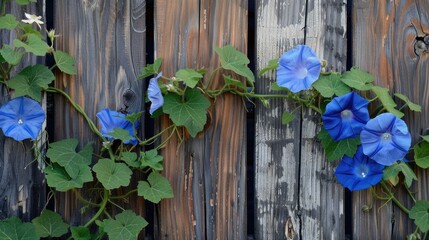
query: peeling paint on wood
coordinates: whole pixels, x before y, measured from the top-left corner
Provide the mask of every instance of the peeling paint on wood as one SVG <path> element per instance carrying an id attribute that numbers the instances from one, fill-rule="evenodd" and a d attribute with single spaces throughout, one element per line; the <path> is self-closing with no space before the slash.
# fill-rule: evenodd
<path id="1" fill-rule="evenodd" d="M 256 113 L 256 186 L 257 216 L 256 239 L 341 239 L 345 238 L 344 225 L 343 188 L 336 183 L 333 176 L 333 164 L 328 164 L 324 158 L 323 151 L 316 139 L 316 135 L 320 129 L 320 117 L 313 112 L 307 111 L 295 111 L 295 120 L 286 126 L 281 125 L 280 117 L 283 111 L 292 111 L 298 107 L 290 103 L 279 100 L 270 100 L 270 109 L 257 104 Z M 262 69 L 270 59 L 278 58 L 283 52 L 304 41 L 316 51 L 320 58 L 328 60 L 328 69 L 340 71 L 345 70 L 346 56 L 345 21 L 346 17 L 345 4 L 338 1 L 319 1 L 297 2 L 269 1 L 257 1 L 257 70 Z M 259 93 L 267 93 L 269 84 L 274 80 L 273 72 L 259 79 L 256 88 Z M 287 223 L 293 226 L 296 234 L 288 235 Z M 276 116 L 276 125 L 270 124 Z M 288 151 L 278 151 L 283 148 L 288 148 Z M 272 171 L 279 168 L 283 171 Z"/>

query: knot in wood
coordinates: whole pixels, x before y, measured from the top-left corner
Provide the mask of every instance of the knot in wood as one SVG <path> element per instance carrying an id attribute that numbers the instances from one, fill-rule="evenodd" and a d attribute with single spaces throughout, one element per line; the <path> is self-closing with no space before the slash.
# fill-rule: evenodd
<path id="1" fill-rule="evenodd" d="M 126 108 L 127 108 L 133 105 L 135 102 L 137 98 L 137 97 L 136 93 L 132 90 L 131 89 L 127 89 L 123 94 L 123 103 Z"/>
<path id="2" fill-rule="evenodd" d="M 423 37 L 416 37 L 416 40 L 414 46 L 414 50 L 416 55 L 419 56 L 424 52 L 429 51 L 429 35 L 427 35 Z"/>

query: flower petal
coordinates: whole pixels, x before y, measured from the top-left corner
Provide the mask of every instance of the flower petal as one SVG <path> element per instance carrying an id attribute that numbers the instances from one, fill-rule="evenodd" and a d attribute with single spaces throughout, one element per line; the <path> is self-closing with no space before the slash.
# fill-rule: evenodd
<path id="1" fill-rule="evenodd" d="M 313 83 L 317 80 L 320 74 L 321 67 L 321 63 L 314 52 L 311 48 L 305 45 L 299 45 L 294 48 L 290 50 L 283 54 L 279 60 L 279 65 L 277 69 L 277 85 L 287 88 L 291 91 L 295 93 L 304 90 L 309 89 Z"/>
<path id="2" fill-rule="evenodd" d="M 43 109 L 38 102 L 26 97 L 19 97 L 11 100 L 0 108 L 0 125 L 5 135 L 19 141 L 29 138 L 35 140 L 42 129 L 43 123 L 45 120 L 45 114 Z"/>
<path id="3" fill-rule="evenodd" d="M 106 108 L 96 114 L 97 117 L 101 126 L 101 134 L 109 140 L 113 140 L 114 139 L 109 133 L 113 132 L 115 128 L 120 128 L 128 131 L 130 136 L 133 136 L 133 139 L 124 142 L 124 144 L 130 144 L 134 145 L 137 144 L 137 140 L 135 137 L 134 133 L 133 124 L 127 120 L 125 119 L 125 115 L 121 113 Z M 134 124 L 136 128 L 137 126 L 137 122 Z"/>
<path id="4" fill-rule="evenodd" d="M 322 120 L 325 128 L 333 139 L 337 141 L 348 138 L 356 137 L 361 131 L 363 127 L 369 119 L 369 113 L 367 107 L 369 102 L 354 92 L 351 92 L 342 96 L 334 98 L 331 102 L 327 104 L 325 112 L 322 116 Z"/>
<path id="5" fill-rule="evenodd" d="M 150 111 L 149 109 L 150 114 L 152 114 L 158 109 L 163 106 L 164 102 L 163 96 L 158 84 L 158 79 L 162 76 L 162 72 L 161 72 L 155 77 L 150 79 L 149 85 L 148 88 L 148 97 L 151 102 Z"/>
<path id="6" fill-rule="evenodd" d="M 366 189 L 373 185 L 377 184 L 382 179 L 384 166 L 377 163 L 373 160 L 363 154 L 362 146 L 359 146 L 356 153 L 353 158 L 347 157 L 349 156 L 344 156 L 342 160 L 336 169 L 335 175 L 339 183 L 353 191 L 359 190 Z M 364 169 L 364 171 L 361 170 Z"/>
<path id="7" fill-rule="evenodd" d="M 372 119 L 365 125 L 361 133 L 361 140 L 364 154 L 370 157 L 380 164 L 388 166 L 405 157 L 411 145 L 411 136 L 408 131 L 408 128 L 405 122 L 394 115 L 390 113 L 383 113 Z"/>

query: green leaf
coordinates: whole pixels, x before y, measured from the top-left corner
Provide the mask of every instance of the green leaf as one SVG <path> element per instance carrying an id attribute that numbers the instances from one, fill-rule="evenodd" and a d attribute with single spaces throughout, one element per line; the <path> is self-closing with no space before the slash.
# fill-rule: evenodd
<path id="1" fill-rule="evenodd" d="M 25 36 L 29 34 L 33 34 L 41 39 L 43 38 L 42 34 L 38 30 L 34 29 L 32 24 L 28 24 L 20 22 L 18 26 L 18 28 L 22 29 L 25 33 L 23 36 Z"/>
<path id="2" fill-rule="evenodd" d="M 75 75 L 77 72 L 74 61 L 73 57 L 68 54 L 64 52 L 58 50 L 53 52 L 54 57 L 57 67 L 63 72 L 71 75 Z"/>
<path id="3" fill-rule="evenodd" d="M 15 0 L 17 4 L 22 5 L 26 5 L 32 2 L 37 2 L 37 0 Z"/>
<path id="4" fill-rule="evenodd" d="M 37 56 L 45 56 L 49 48 L 48 44 L 44 41 L 38 36 L 32 33 L 31 33 L 27 35 L 27 42 L 25 43 L 21 41 L 18 39 L 14 39 L 13 43 L 16 48 L 22 47 L 24 48 L 26 52 L 30 52 L 36 55 Z"/>
<path id="5" fill-rule="evenodd" d="M 77 226 L 79 227 L 71 227 L 71 232 L 73 240 L 91 240 L 91 236 L 90 232 L 88 228 L 81 226 Z"/>
<path id="6" fill-rule="evenodd" d="M 335 95 L 337 96 L 341 96 L 350 92 L 351 90 L 349 87 L 340 80 L 341 76 L 341 75 L 334 73 L 332 73 L 328 75 L 321 75 L 317 81 L 313 83 L 313 87 L 325 98 L 329 98 Z"/>
<path id="7" fill-rule="evenodd" d="M 143 112 L 136 112 L 138 113 L 133 113 L 127 114 L 125 115 L 125 119 L 133 124 L 138 121 L 141 117 Z"/>
<path id="8" fill-rule="evenodd" d="M 423 138 L 422 139 L 427 142 L 429 142 L 429 135 L 425 135 L 421 137 Z"/>
<path id="9" fill-rule="evenodd" d="M 318 138 L 322 143 L 323 147 L 325 151 L 325 154 L 328 160 L 331 161 L 339 159 L 346 155 L 352 158 L 356 152 L 357 150 L 358 145 L 360 145 L 360 141 L 359 136 L 355 138 L 351 138 L 345 139 L 338 141 L 334 141 L 329 134 L 323 127 L 319 134 L 318 133 Z"/>
<path id="10" fill-rule="evenodd" d="M 107 134 L 113 137 L 113 138 L 121 140 L 123 142 L 129 141 L 133 139 L 134 138 L 130 135 L 129 131 L 121 128 L 115 128 L 112 130 L 114 131 Z"/>
<path id="11" fill-rule="evenodd" d="M 140 70 L 140 74 L 137 78 L 137 79 L 141 79 L 157 74 L 162 63 L 162 59 L 159 59 L 159 58 L 155 60 L 153 64 L 148 64 Z"/>
<path id="12" fill-rule="evenodd" d="M 140 163 L 141 162 L 137 161 L 137 154 L 134 152 L 123 152 L 121 158 L 128 166 L 136 168 L 140 167 Z"/>
<path id="13" fill-rule="evenodd" d="M 54 188 L 58 191 L 65 192 L 74 188 L 82 188 L 84 183 L 93 181 L 93 177 L 89 166 L 82 165 L 78 165 L 79 173 L 75 178 L 71 178 L 68 174 L 66 170 L 58 164 L 55 163 L 50 166 L 45 167 L 44 172 L 46 175 L 47 182 L 50 187 Z"/>
<path id="14" fill-rule="evenodd" d="M 404 95 L 399 93 L 395 93 L 394 95 L 400 99 L 405 102 L 406 105 L 408 105 L 409 109 L 413 111 L 420 112 L 421 112 L 421 106 L 412 102 L 408 97 Z"/>
<path id="15" fill-rule="evenodd" d="M 15 89 L 15 93 L 16 97 L 23 96 L 27 95 L 39 102 L 41 101 L 41 93 L 42 89 L 48 88 L 48 84 L 50 84 L 55 78 L 52 72 L 44 65 L 37 64 L 33 66 L 29 66 L 24 69 L 14 77 L 8 81 L 8 86 L 13 89 Z"/>
<path id="16" fill-rule="evenodd" d="M 427 141 L 425 141 L 421 143 L 414 146 L 414 159 L 416 163 L 420 168 L 424 168 L 425 169 L 429 167 L 429 142 Z"/>
<path id="17" fill-rule="evenodd" d="M 278 65 L 279 65 L 278 63 L 279 59 L 273 59 L 269 61 L 267 66 L 261 70 L 259 71 L 259 75 L 263 75 L 264 73 L 268 71 L 277 69 Z"/>
<path id="18" fill-rule="evenodd" d="M 295 119 L 295 115 L 291 113 L 285 111 L 284 113 L 283 111 L 282 118 L 282 124 L 285 125 L 286 125 Z"/>
<path id="19" fill-rule="evenodd" d="M 174 197 L 172 188 L 168 181 L 168 180 L 158 173 L 154 172 L 152 172 L 148 177 L 148 181 L 139 181 L 137 186 L 138 190 L 138 196 L 143 196 L 145 199 L 154 203 L 159 203 L 160 200 L 167 198 L 172 198 Z"/>
<path id="20" fill-rule="evenodd" d="M 163 166 L 162 164 L 163 160 L 163 156 L 159 155 L 156 149 L 153 149 L 146 152 L 142 152 L 141 155 L 141 167 L 143 168 L 148 167 L 156 171 L 161 171 L 163 170 Z"/>
<path id="21" fill-rule="evenodd" d="M 97 179 L 101 182 L 104 187 L 109 190 L 118 188 L 122 186 L 128 186 L 131 178 L 132 172 L 126 164 L 122 163 L 118 163 L 113 161 L 109 159 L 100 159 L 93 167 L 93 171 L 96 173 Z"/>
<path id="22" fill-rule="evenodd" d="M 374 78 L 372 75 L 367 72 L 366 72 L 355 67 L 354 67 L 349 71 L 347 71 L 342 74 L 340 79 L 347 85 L 352 88 L 354 88 L 358 90 L 370 90 L 373 86 L 372 81 L 373 83 Z"/>
<path id="23" fill-rule="evenodd" d="M 232 86 L 237 87 L 237 88 L 242 90 L 243 91 L 247 91 L 247 85 L 242 82 L 238 80 L 232 78 L 231 76 L 223 75 L 225 83 L 229 85 L 230 86 Z"/>
<path id="24" fill-rule="evenodd" d="M 176 77 L 181 80 L 185 82 L 185 83 L 188 87 L 193 88 L 197 85 L 198 81 L 200 81 L 203 77 L 203 75 L 193 69 L 182 69 L 176 72 Z"/>
<path id="25" fill-rule="evenodd" d="M 425 232 L 429 231 L 429 201 L 420 200 L 415 203 L 415 204 L 410 210 L 409 217 L 414 220 L 414 223 L 419 227 L 421 231 Z"/>
<path id="26" fill-rule="evenodd" d="M 405 178 L 405 182 L 408 187 L 410 187 L 412 183 L 413 180 L 417 180 L 417 177 L 413 171 L 407 164 L 403 162 L 398 162 L 400 163 L 395 163 L 390 166 L 386 167 L 383 171 L 383 179 L 386 180 L 397 178 L 399 173 L 400 173 L 401 171 Z"/>
<path id="27" fill-rule="evenodd" d="M 107 233 L 110 240 L 128 240 L 137 239 L 138 235 L 142 230 L 142 229 L 148 225 L 148 222 L 142 217 L 137 215 L 130 210 L 125 210 L 125 211 L 115 216 L 115 220 L 111 219 L 107 219 L 103 221 L 104 225 L 104 231 Z"/>
<path id="28" fill-rule="evenodd" d="M 5 15 L 0 17 L 0 29 L 6 29 L 11 30 L 15 28 L 18 24 L 19 22 L 17 21 L 15 16 L 11 14 L 7 14 Z"/>
<path id="29" fill-rule="evenodd" d="M 91 164 L 93 149 L 91 144 L 87 144 L 80 152 L 76 152 L 76 148 L 78 144 L 78 139 L 65 139 L 49 144 L 49 148 L 46 154 L 51 160 L 52 162 L 57 163 L 61 166 L 64 167 L 68 175 L 72 178 L 76 178 L 79 174 L 80 168 L 78 167 L 82 165 L 87 166 Z"/>
<path id="30" fill-rule="evenodd" d="M 400 118 L 401 118 L 405 115 L 403 113 L 396 109 L 395 108 L 397 105 L 394 101 L 390 94 L 389 95 L 389 90 L 386 88 L 377 86 L 373 86 L 371 89 L 377 96 L 381 102 L 384 108 L 389 112 Z"/>
<path id="31" fill-rule="evenodd" d="M 207 120 L 206 112 L 210 104 L 210 103 L 198 89 L 187 89 L 185 96 L 185 100 L 183 103 L 181 96 L 172 93 L 168 94 L 164 97 L 164 102 L 163 111 L 168 114 L 173 123 L 179 126 L 185 126 L 188 131 L 192 137 L 196 136 L 198 132 L 202 131 Z"/>
<path id="32" fill-rule="evenodd" d="M 7 62 L 11 65 L 18 65 L 21 60 L 24 54 L 20 52 L 14 51 L 9 45 L 5 45 L 0 49 L 0 53 L 1 55 L 5 60 Z"/>
<path id="33" fill-rule="evenodd" d="M 36 240 L 41 239 L 37 236 L 34 225 L 31 223 L 23 223 L 19 218 L 15 217 L 13 217 L 0 221 L 0 240 Z"/>
<path id="34" fill-rule="evenodd" d="M 233 47 L 229 45 L 226 46 L 222 48 L 215 47 L 215 51 L 219 56 L 221 62 L 221 66 L 225 69 L 230 70 L 242 76 L 247 78 L 249 82 L 253 83 L 255 80 L 255 78 L 252 72 L 248 66 L 247 66 L 250 62 L 246 55 L 243 53 L 238 51 Z"/>
<path id="35" fill-rule="evenodd" d="M 290 93 L 290 90 L 284 87 L 280 86 L 275 82 L 273 82 L 270 86 L 270 90 L 275 91 L 289 91 Z"/>
<path id="36" fill-rule="evenodd" d="M 36 231 L 37 235 L 41 237 L 59 237 L 67 233 L 69 225 L 65 223 L 60 215 L 50 210 L 44 210 L 40 216 L 33 219 L 32 222 L 34 224 Z"/>

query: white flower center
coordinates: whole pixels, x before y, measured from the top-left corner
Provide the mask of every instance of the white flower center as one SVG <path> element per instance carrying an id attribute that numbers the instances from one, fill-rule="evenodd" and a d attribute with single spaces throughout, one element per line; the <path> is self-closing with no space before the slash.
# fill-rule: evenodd
<path id="1" fill-rule="evenodd" d="M 308 71 L 305 67 L 301 67 L 303 68 L 298 69 L 297 74 L 298 77 L 302 79 L 305 79 L 303 78 L 307 77 L 308 73 Z"/>
<path id="2" fill-rule="evenodd" d="M 369 171 L 368 166 L 363 164 L 358 166 L 357 165 L 356 172 L 355 171 L 356 175 L 361 176 L 359 177 L 365 178 L 367 175 Z"/>
<path id="3" fill-rule="evenodd" d="M 387 132 L 383 134 L 382 135 L 382 139 L 385 140 L 390 140 L 391 138 L 391 134 Z"/>
<path id="4" fill-rule="evenodd" d="M 18 119 L 18 124 L 21 125 L 25 122 L 21 119 Z"/>
<path id="5" fill-rule="evenodd" d="M 353 114 L 352 114 L 351 110 L 346 109 L 345 111 L 344 109 L 341 113 L 341 117 L 344 119 L 347 119 L 351 118 Z"/>

